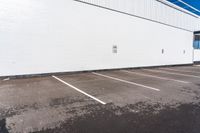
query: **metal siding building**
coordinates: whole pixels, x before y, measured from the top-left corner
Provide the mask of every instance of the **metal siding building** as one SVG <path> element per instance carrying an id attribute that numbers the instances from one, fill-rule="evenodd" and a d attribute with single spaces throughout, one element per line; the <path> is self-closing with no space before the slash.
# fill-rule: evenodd
<path id="1" fill-rule="evenodd" d="M 184 29 L 191 31 L 195 31 L 199 29 L 200 29 L 200 20 L 197 18 L 198 16 L 193 15 L 187 11 L 183 9 L 181 9 L 177 6 L 170 4 L 169 2 L 156 0 L 76 0 L 83 2 L 103 7 L 111 9 L 125 13 L 136 16 L 141 17 L 155 21 L 169 25 Z M 176 10 L 179 9 L 181 10 Z"/>
<path id="2" fill-rule="evenodd" d="M 183 11 L 178 10 L 157 0 L 79 0 L 42 0 L 38 1 L 32 0 L 0 0 L 0 44 L 2 48 L 0 50 L 0 76 L 49 73 L 106 69 L 123 68 L 166 65 L 189 64 L 193 63 L 194 59 L 193 45 L 193 32 L 200 29 L 200 19 L 195 16 Z"/>

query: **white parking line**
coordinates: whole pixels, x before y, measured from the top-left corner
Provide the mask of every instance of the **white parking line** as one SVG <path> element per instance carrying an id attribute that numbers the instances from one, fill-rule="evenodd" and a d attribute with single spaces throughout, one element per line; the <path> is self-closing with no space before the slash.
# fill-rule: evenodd
<path id="1" fill-rule="evenodd" d="M 190 68 L 193 68 L 197 70 L 200 70 L 200 65 L 195 65 Z"/>
<path id="2" fill-rule="evenodd" d="M 139 75 L 149 77 L 160 79 L 164 80 L 173 81 L 177 82 L 184 83 L 188 84 L 189 82 L 178 80 L 168 78 L 155 76 L 154 75 L 144 74 L 130 71 L 124 70 L 120 70 L 127 73 Z"/>
<path id="3" fill-rule="evenodd" d="M 188 77 L 196 78 L 200 78 L 199 76 L 191 75 L 186 74 L 174 73 L 160 70 L 152 70 L 142 69 L 144 70 L 153 72 L 162 73 L 174 75 L 178 75 Z"/>
<path id="4" fill-rule="evenodd" d="M 98 76 L 104 77 L 118 81 L 130 84 L 137 86 L 139 86 L 145 88 L 152 89 L 150 90 L 160 91 L 160 89 L 155 88 L 147 86 L 133 82 L 128 81 L 121 79 L 109 76 L 102 74 L 94 72 L 92 73 Z"/>
<path id="5" fill-rule="evenodd" d="M 66 85 L 70 87 L 83 94 L 93 99 L 94 100 L 95 100 L 100 103 L 104 105 L 106 104 L 106 103 L 100 100 L 89 94 L 88 94 L 85 92 L 70 84 L 55 76 L 52 76 L 52 77 Z"/>
<path id="6" fill-rule="evenodd" d="M 162 70 L 168 70 L 178 72 L 182 72 L 195 73 L 200 73 L 200 72 L 191 71 L 185 70 L 178 70 L 167 68 L 159 68 Z"/>

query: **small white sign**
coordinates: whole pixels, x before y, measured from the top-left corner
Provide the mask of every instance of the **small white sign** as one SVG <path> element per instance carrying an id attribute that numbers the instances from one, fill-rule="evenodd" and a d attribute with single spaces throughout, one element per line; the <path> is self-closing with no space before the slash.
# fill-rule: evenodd
<path id="1" fill-rule="evenodd" d="M 119 52 L 117 50 L 117 45 L 113 45 L 113 53 L 117 54 L 115 53 Z"/>

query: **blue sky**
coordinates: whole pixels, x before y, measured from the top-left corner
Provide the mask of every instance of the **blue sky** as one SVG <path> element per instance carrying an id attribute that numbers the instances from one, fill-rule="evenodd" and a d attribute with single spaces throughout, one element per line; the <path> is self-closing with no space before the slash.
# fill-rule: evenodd
<path id="1" fill-rule="evenodd" d="M 197 11 L 186 5 L 182 3 L 177 0 L 167 0 L 187 10 L 194 13 L 195 14 L 199 16 L 200 16 L 200 4 L 200 0 L 181 0 L 184 2 L 199 10 L 199 11 Z"/>

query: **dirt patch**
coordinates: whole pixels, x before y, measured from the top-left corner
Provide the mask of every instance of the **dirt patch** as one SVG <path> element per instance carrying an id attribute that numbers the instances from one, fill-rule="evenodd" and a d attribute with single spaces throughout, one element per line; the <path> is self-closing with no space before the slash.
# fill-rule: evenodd
<path id="1" fill-rule="evenodd" d="M 118 107 L 112 104 L 109 104 L 105 106 L 97 105 L 87 106 L 86 108 L 88 113 L 81 116 L 74 117 L 73 119 L 68 120 L 61 124 L 61 126 L 54 129 L 47 129 L 36 133 L 131 133 L 189 133 L 199 133 L 200 129 L 200 104 L 192 104 L 194 103 L 187 104 L 167 105 L 153 104 L 149 104 L 142 102 L 132 105 L 128 105 L 124 107 Z"/>

